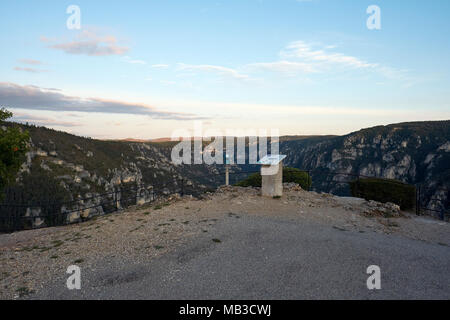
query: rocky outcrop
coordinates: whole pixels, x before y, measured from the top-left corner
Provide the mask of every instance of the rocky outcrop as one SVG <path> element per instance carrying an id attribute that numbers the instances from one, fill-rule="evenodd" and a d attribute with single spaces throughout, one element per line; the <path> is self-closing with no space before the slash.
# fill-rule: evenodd
<path id="1" fill-rule="evenodd" d="M 421 185 L 422 193 L 427 207 L 434 208 L 449 208 L 448 193 L 450 186 L 450 121 L 407 123 L 376 127 L 359 131 L 345 136 L 283 141 L 280 147 L 282 153 L 287 155 L 286 165 L 312 171 L 313 179 L 313 188 L 317 190 L 332 192 L 339 194 L 344 192 L 344 184 L 330 183 L 330 179 L 337 181 L 348 181 L 352 177 L 341 175 L 335 175 L 336 172 L 366 176 L 372 176 L 398 180 L 410 184 Z M 430 199 L 440 199 L 434 201 Z"/>

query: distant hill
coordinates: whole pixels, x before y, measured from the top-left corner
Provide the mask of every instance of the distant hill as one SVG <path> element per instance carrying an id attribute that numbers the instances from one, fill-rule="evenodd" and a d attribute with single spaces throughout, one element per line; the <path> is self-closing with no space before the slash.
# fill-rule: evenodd
<path id="1" fill-rule="evenodd" d="M 171 139 L 173 138 L 161 137 L 163 138 L 147 139 L 142 139 L 128 138 L 124 139 L 114 140 L 112 141 L 134 142 L 139 142 L 143 143 L 150 142 L 157 143 L 174 142 L 181 141 L 181 138 L 177 138 Z M 201 138 L 194 138 L 194 140 L 201 140 Z"/>

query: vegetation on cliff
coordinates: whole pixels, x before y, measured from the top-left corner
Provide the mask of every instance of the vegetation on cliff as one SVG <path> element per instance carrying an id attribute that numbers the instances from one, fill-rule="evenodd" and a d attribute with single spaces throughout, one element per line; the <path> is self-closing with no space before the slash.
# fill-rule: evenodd
<path id="1" fill-rule="evenodd" d="M 29 139 L 29 133 L 16 126 L 12 126 L 7 128 L 2 126 L 0 129 L 0 200 L 2 197 L 2 192 L 5 187 L 14 180 L 22 162 L 27 149 L 27 143 Z M 4 121 L 12 117 L 12 113 L 1 107 L 0 112 L 0 125 L 4 123 Z"/>
<path id="2" fill-rule="evenodd" d="M 295 168 L 283 167 L 283 183 L 295 183 L 300 185 L 304 190 L 308 190 L 311 186 L 312 182 L 311 178 L 307 172 Z M 236 186 L 247 187 L 261 187 L 261 183 L 262 179 L 260 173 L 255 173 L 243 180 L 237 183 Z"/>

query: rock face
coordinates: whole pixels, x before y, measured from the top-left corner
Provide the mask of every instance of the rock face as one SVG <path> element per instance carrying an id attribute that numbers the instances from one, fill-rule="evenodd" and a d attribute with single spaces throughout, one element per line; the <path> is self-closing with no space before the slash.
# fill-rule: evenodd
<path id="1" fill-rule="evenodd" d="M 282 153 L 287 155 L 285 165 L 310 170 L 313 178 L 313 189 L 340 194 L 344 192 L 345 184 L 329 183 L 330 178 L 336 181 L 349 181 L 350 176 L 332 174 L 331 172 L 347 173 L 379 177 L 398 180 L 411 184 L 421 185 L 422 195 L 426 206 L 432 208 L 449 207 L 448 192 L 450 188 L 450 121 L 439 121 L 435 122 L 427 122 L 407 123 L 376 127 L 362 130 L 345 136 L 331 137 L 317 137 L 308 139 L 284 141 L 280 147 Z M 443 201 L 431 201 L 438 198 Z"/>
<path id="2" fill-rule="evenodd" d="M 30 133 L 29 151 L 26 156 L 16 179 L 16 185 L 10 186 L 5 203 L 34 204 L 21 214 L 29 217 L 28 222 L 32 228 L 45 226 L 46 220 L 37 216 L 35 204 L 40 206 L 44 216 L 57 210 L 64 214 L 67 223 L 75 223 L 116 209 L 135 204 L 144 204 L 154 200 L 157 195 L 169 195 L 181 191 L 181 178 L 186 188 L 200 192 L 207 187 L 198 180 L 195 176 L 208 176 L 213 168 L 201 166 L 192 171 L 192 166 L 175 166 L 171 161 L 171 145 L 164 144 L 120 141 L 105 141 L 83 138 L 41 127 L 20 125 Z M 41 203 L 52 203 L 57 202 L 56 206 L 46 207 Z M 18 214 L 12 211 L 8 214 Z"/>

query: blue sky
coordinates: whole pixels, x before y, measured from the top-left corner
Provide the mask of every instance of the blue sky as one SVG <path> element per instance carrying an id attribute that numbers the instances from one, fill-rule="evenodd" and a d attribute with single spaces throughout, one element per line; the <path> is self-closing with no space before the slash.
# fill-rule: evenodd
<path id="1" fill-rule="evenodd" d="M 0 65 L 0 103 L 14 111 L 17 121 L 26 121 L 82 135 L 103 138 L 152 138 L 170 136 L 175 129 L 193 129 L 193 121 L 202 121 L 204 129 L 279 129 L 281 134 L 343 134 L 365 127 L 405 121 L 441 120 L 450 118 L 450 45 L 448 39 L 450 28 L 450 1 L 425 1 L 287 0 L 191 1 L 17 1 L 0 1 L 0 35 L 3 44 Z M 366 25 L 368 5 L 377 5 L 381 10 L 381 30 L 369 30 Z M 81 11 L 81 30 L 69 30 L 65 24 L 70 15 L 65 12 L 69 5 L 77 5 Z"/>

